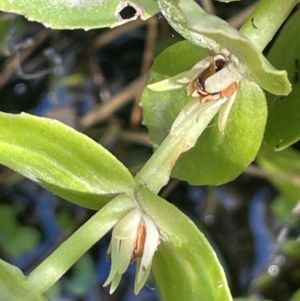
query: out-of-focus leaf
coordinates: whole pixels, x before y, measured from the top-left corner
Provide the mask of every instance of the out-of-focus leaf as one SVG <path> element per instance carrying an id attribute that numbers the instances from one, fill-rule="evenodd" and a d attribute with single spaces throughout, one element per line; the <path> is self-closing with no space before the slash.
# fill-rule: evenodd
<path id="1" fill-rule="evenodd" d="M 300 301 L 300 289 L 298 289 L 293 295 L 291 299 L 289 300 L 292 301 Z"/>
<path id="2" fill-rule="evenodd" d="M 26 278 L 21 271 L 16 267 L 0 259 L 0 301 L 21 301 L 25 300 L 36 301 L 46 301 L 46 299 L 41 295 L 37 293 L 34 287 L 30 285 Z"/>
<path id="3" fill-rule="evenodd" d="M 26 226 L 20 226 L 15 234 L 8 240 L 4 246 L 4 248 L 9 254 L 14 255 L 19 255 L 25 252 L 27 252 L 33 250 L 37 245 L 40 239 L 40 234 L 36 229 Z"/>
<path id="4" fill-rule="evenodd" d="M 268 99 L 269 114 L 266 128 L 265 141 L 276 150 L 282 150 L 300 139 L 300 128 L 299 124 L 300 118 L 300 56 L 299 52 L 300 44 L 300 39 L 295 37 L 300 37 L 300 11 L 297 11 L 288 21 L 285 25 L 277 38 L 268 55 L 268 59 L 279 68 L 283 68 L 287 70 L 289 78 L 292 83 L 292 91 L 288 96 L 280 98 L 273 95 L 268 95 L 267 99 Z"/>
<path id="5" fill-rule="evenodd" d="M 24 252 L 31 250 L 36 246 L 40 238 L 39 232 L 35 229 L 27 226 L 23 226 L 19 224 L 17 218 L 17 214 L 18 208 L 14 206 L 5 205 L 1 205 L 0 216 L 1 223 L 0 232 L 0 244 L 2 249 L 6 252 L 13 255 L 19 255 Z"/>
<path id="6" fill-rule="evenodd" d="M 268 144 L 263 144 L 259 152 L 257 157 L 257 161 L 261 167 L 266 173 L 267 178 L 272 182 L 277 189 L 281 192 L 282 196 L 276 200 L 276 203 L 274 204 L 276 211 L 280 211 L 281 217 L 286 219 L 291 212 L 293 208 L 300 199 L 300 156 L 299 152 L 290 148 L 285 149 L 280 152 L 274 152 L 272 148 Z"/>
<path id="7" fill-rule="evenodd" d="M 286 71 L 279 71 L 273 67 L 245 36 L 230 26 L 224 21 L 215 16 L 207 14 L 197 3 L 191 0 L 173 0 L 169 1 L 163 0 L 159 0 L 160 9 L 173 28 L 189 41 L 201 47 L 207 48 L 216 53 L 223 53 L 228 55 L 228 50 L 233 57 L 237 58 L 237 67 L 242 75 L 249 79 L 254 81 L 265 90 L 277 95 L 286 95 L 291 91 L 291 87 L 287 77 Z"/>
<path id="8" fill-rule="evenodd" d="M 56 194 L 68 200 L 88 208 L 95 209 L 99 209 L 116 194 L 131 192 L 135 183 L 133 178 L 125 166 L 110 153 L 98 144 L 86 136 L 55 120 L 32 116 L 24 113 L 17 115 L 0 113 L 0 163 L 5 165 L 36 182 Z"/>
<path id="9" fill-rule="evenodd" d="M 248 298 L 244 297 L 246 298 L 235 298 L 232 300 L 236 301 L 272 301 L 268 299 L 268 300 L 266 299 L 262 300 L 260 297 L 259 299 L 253 298 Z"/>
<path id="10" fill-rule="evenodd" d="M 139 17 L 146 19 L 154 15 L 159 12 L 157 1 L 139 0 L 132 1 L 109 0 L 61 0 L 57 1 L 39 0 L 0 0 L 0 9 L 3 11 L 12 12 L 24 15 L 26 17 L 30 20 L 37 21 L 43 23 L 46 27 L 50 27 L 58 29 L 67 29 L 82 28 L 86 30 L 93 28 L 106 27 L 113 27 L 130 20 L 130 18 L 135 19 Z M 120 10 L 122 12 L 123 18 L 119 14 Z"/>
<path id="11" fill-rule="evenodd" d="M 285 222 L 289 220 L 291 213 L 292 207 L 293 209 L 293 204 L 295 203 L 294 199 L 289 199 L 291 198 L 287 196 L 283 193 L 280 193 L 273 201 L 271 207 L 272 205 L 272 211 L 280 221 Z"/>
<path id="12" fill-rule="evenodd" d="M 295 239 L 294 240 L 290 239 L 286 240 L 281 247 L 282 252 L 292 257 L 299 258 L 300 258 L 300 244 L 299 240 Z"/>
<path id="13" fill-rule="evenodd" d="M 93 260 L 89 254 L 85 254 L 78 260 L 72 268 L 72 275 L 66 284 L 70 291 L 79 296 L 83 296 L 88 293 L 88 291 L 96 282 L 97 274 L 96 276 L 95 268 Z"/>
<path id="14" fill-rule="evenodd" d="M 159 286 L 163 300 L 169 301 L 196 300 L 208 301 L 215 300 L 232 300 L 223 269 L 220 264 L 215 253 L 204 236 L 199 230 L 194 223 L 175 207 L 153 193 L 147 188 L 136 188 L 136 198 L 139 204 L 142 208 L 151 218 L 158 228 L 160 233 L 163 238 L 154 257 L 153 266 L 154 275 Z"/>
<path id="15" fill-rule="evenodd" d="M 60 228 L 64 230 L 69 229 L 73 227 L 75 223 L 75 216 L 73 211 L 69 208 L 64 207 L 59 210 L 56 215 L 57 221 L 58 223 Z"/>
<path id="16" fill-rule="evenodd" d="M 215 1 L 226 3 L 235 2 L 240 1 L 242 0 L 217 0 Z"/>
<path id="17" fill-rule="evenodd" d="M 237 177 L 255 157 L 261 142 L 267 115 L 265 99 L 263 92 L 255 83 L 246 80 L 242 80 L 239 85 L 238 91 L 235 102 L 229 116 L 224 135 L 219 132 L 216 118 L 211 123 L 200 137 L 195 147 L 182 155 L 177 162 L 173 170 L 172 176 L 189 181 L 194 184 L 220 184 Z M 143 93 L 142 104 L 144 112 L 144 122 L 149 130 L 151 139 L 155 147 L 161 143 L 168 133 L 174 120 L 185 104 L 191 100 L 184 89 L 180 89 L 161 92 L 156 92 L 146 88 Z M 187 70 L 207 55 L 205 51 L 186 41 L 183 41 L 171 46 L 157 57 L 150 71 L 148 84 L 157 82 Z"/>

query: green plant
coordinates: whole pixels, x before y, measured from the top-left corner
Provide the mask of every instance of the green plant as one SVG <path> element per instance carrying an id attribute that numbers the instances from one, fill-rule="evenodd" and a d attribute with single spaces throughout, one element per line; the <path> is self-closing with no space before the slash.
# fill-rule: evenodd
<path id="1" fill-rule="evenodd" d="M 160 0 L 132 3 L 137 15 L 146 18 L 161 11 L 169 22 L 186 40 L 173 45 L 158 56 L 150 70 L 148 82 L 143 94 L 144 121 L 157 150 L 137 175 L 133 178 L 125 166 L 99 144 L 59 122 L 26 114 L 15 115 L 0 113 L 0 162 L 67 200 L 91 209 L 99 211 L 91 218 L 26 277 L 15 267 L 1 260 L 0 283 L 1 297 L 5 300 L 44 300 L 43 294 L 96 242 L 113 227 L 110 251 L 112 262 L 111 272 L 105 285 L 111 284 L 111 293 L 115 290 L 123 274 L 132 260 L 138 259 L 135 290 L 137 294 L 147 280 L 151 265 L 163 299 L 168 300 L 232 300 L 224 272 L 212 248 L 197 227 L 180 211 L 157 195 L 160 190 L 168 181 L 171 175 L 194 184 L 206 184 L 215 185 L 229 181 L 239 175 L 255 158 L 259 150 L 267 124 L 266 142 L 280 150 L 299 139 L 299 130 L 295 125 L 296 117 L 290 120 L 278 137 L 278 131 L 272 131 L 281 112 L 272 105 L 273 96 L 268 94 L 270 118 L 267 123 L 267 102 L 263 89 L 275 95 L 289 95 L 291 88 L 287 73 L 274 68 L 261 53 L 298 1 L 294 0 L 278 1 L 262 0 L 238 32 L 217 17 L 206 14 L 195 2 L 184 0 Z M 118 25 L 124 22 L 119 14 L 123 6 L 116 1 L 89 2 L 69 1 L 62 3 L 53 2 L 50 10 L 48 1 L 10 1 L 0 0 L 0 9 L 8 11 L 13 11 L 58 28 L 85 28 Z M 276 61 L 284 46 L 275 44 L 269 59 Z M 287 25 L 299 33 L 299 27 L 295 23 L 300 14 L 298 10 Z M 266 157 L 262 149 L 259 155 L 262 165 Z M 292 48 L 288 63 L 296 59 Z M 293 109 L 299 103 L 295 97 L 291 99 Z M 198 87 L 193 82 L 199 77 Z M 282 40 L 290 37 L 289 32 Z M 227 87 L 234 87 L 229 93 Z M 287 129 L 293 128 L 292 135 Z"/>

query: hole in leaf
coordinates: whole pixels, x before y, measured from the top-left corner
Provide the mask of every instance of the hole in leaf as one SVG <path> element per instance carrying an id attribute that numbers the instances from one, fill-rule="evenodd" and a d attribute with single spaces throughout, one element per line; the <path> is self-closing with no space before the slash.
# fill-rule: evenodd
<path id="1" fill-rule="evenodd" d="M 119 25 L 130 21 L 135 20 L 139 17 L 142 17 L 145 11 L 145 9 L 141 6 L 132 2 L 120 2 L 116 9 L 115 13 L 115 17 L 120 21 L 118 23 Z"/>
<path id="2" fill-rule="evenodd" d="M 137 15 L 137 10 L 132 6 L 128 4 L 128 5 L 123 8 L 119 13 L 120 17 L 124 20 L 127 20 L 132 18 Z"/>

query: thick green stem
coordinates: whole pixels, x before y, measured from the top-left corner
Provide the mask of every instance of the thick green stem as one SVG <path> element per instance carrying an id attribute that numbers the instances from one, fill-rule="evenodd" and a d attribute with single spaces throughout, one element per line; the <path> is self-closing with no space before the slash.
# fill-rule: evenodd
<path id="1" fill-rule="evenodd" d="M 143 186 L 146 186 L 155 193 L 158 193 L 161 188 L 168 182 L 173 167 L 181 154 L 194 146 L 198 138 L 218 111 L 223 102 L 222 100 L 201 104 L 197 98 L 186 105 L 174 122 L 169 134 L 163 142 L 144 166 L 140 172 L 135 177 L 136 181 Z"/>
<path id="2" fill-rule="evenodd" d="M 256 7 L 252 13 L 248 18 L 243 25 L 240 30 L 243 34 L 249 38 L 249 39 L 258 50 L 262 51 L 270 41 L 273 37 L 279 28 L 288 16 L 292 10 L 298 2 L 298 0 L 261 0 Z"/>
<path id="3" fill-rule="evenodd" d="M 136 202 L 127 196 L 120 195 L 110 202 L 93 216 L 73 234 L 65 241 L 51 254 L 35 269 L 28 275 L 28 280 L 38 292 L 43 293 L 49 289 L 82 255 L 102 237 L 127 213 L 131 210 L 136 207 Z"/>

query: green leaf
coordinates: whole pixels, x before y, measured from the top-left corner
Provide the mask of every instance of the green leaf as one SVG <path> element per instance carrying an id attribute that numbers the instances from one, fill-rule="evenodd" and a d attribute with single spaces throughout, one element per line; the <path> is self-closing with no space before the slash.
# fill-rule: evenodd
<path id="1" fill-rule="evenodd" d="M 35 248 L 40 238 L 39 232 L 35 229 L 31 227 L 20 225 L 17 218 L 18 216 L 19 210 L 18 206 L 14 206 L 5 204 L 1 205 L 0 216 L 1 223 L 0 236 L 0 244 L 2 249 L 6 252 L 12 255 L 16 256 L 27 251 L 29 251 Z"/>
<path id="2" fill-rule="evenodd" d="M 195 147 L 182 155 L 177 162 L 173 170 L 172 176 L 188 181 L 193 184 L 218 184 L 226 182 L 238 176 L 255 157 L 261 142 L 267 115 L 265 99 L 263 92 L 255 83 L 246 80 L 242 80 L 239 85 L 237 96 L 231 111 L 224 135 L 219 132 L 216 118 L 211 123 L 200 137 Z M 161 143 L 168 133 L 174 120 L 184 105 L 191 100 L 184 89 L 180 89 L 161 92 L 156 92 L 146 88 L 143 93 L 142 104 L 144 112 L 144 122 L 149 130 L 151 139 L 155 147 Z M 205 51 L 186 41 L 182 41 L 168 48 L 156 58 L 150 72 L 148 84 L 156 82 L 175 75 L 188 69 L 207 55 Z"/>
<path id="3" fill-rule="evenodd" d="M 97 277 L 95 269 L 95 263 L 90 253 L 86 253 L 76 262 L 72 268 L 72 273 L 70 278 L 66 282 L 65 286 L 73 293 L 78 296 L 83 296 L 87 295 L 91 287 L 95 285 L 97 281 Z"/>
<path id="4" fill-rule="evenodd" d="M 258 299 L 254 297 L 252 298 L 234 298 L 234 301 L 272 301 L 268 299 L 269 300 L 265 299 L 261 299 L 261 297 L 258 298 L 260 299 Z"/>
<path id="5" fill-rule="evenodd" d="M 136 198 L 140 206 L 151 218 L 157 226 L 162 237 L 158 250 L 155 254 L 153 264 L 153 271 L 161 293 L 163 300 L 181 301 L 183 300 L 196 301 L 200 300 L 204 301 L 219 300 L 225 301 L 232 300 L 224 272 L 216 256 L 216 254 L 206 239 L 193 222 L 175 207 L 150 191 L 149 189 L 140 187 L 136 189 Z"/>
<path id="6" fill-rule="evenodd" d="M 236 59 L 236 64 L 241 74 L 250 80 L 254 81 L 265 90 L 277 95 L 286 95 L 291 91 L 291 87 L 287 77 L 286 71 L 277 71 L 252 44 L 245 36 L 231 27 L 224 21 L 215 16 L 207 14 L 198 4 L 191 0 L 173 0 L 169 1 L 163 0 L 158 0 L 159 5 L 162 12 L 173 28 L 189 41 L 201 47 L 204 47 L 216 53 L 222 53 L 228 56 L 230 52 L 231 59 Z"/>
<path id="7" fill-rule="evenodd" d="M 299 52 L 300 44 L 300 39 L 296 38 L 300 36 L 300 25 L 299 21 L 300 17 L 300 11 L 297 11 L 288 21 L 285 25 L 277 38 L 268 55 L 268 58 L 272 63 L 280 68 L 284 68 L 288 71 L 289 78 L 292 83 L 292 91 L 288 96 L 281 98 L 276 97 L 272 95 L 267 95 L 269 114 L 266 128 L 265 141 L 275 149 L 278 150 L 282 150 L 300 139 L 300 129 L 299 125 L 300 115 L 300 56 Z"/>
<path id="8" fill-rule="evenodd" d="M 298 289 L 293 295 L 291 299 L 289 300 L 292 301 L 300 301 L 300 289 Z"/>
<path id="9" fill-rule="evenodd" d="M 257 157 L 257 161 L 262 169 L 266 172 L 266 175 L 269 181 L 281 192 L 282 196 L 278 198 L 275 204 L 276 211 L 280 211 L 280 214 L 286 213 L 281 217 L 286 219 L 290 214 L 293 208 L 296 204 L 300 198 L 300 156 L 299 152 L 290 148 L 283 150 L 280 152 L 274 152 L 269 145 L 263 144 L 259 152 Z"/>
<path id="10" fill-rule="evenodd" d="M 156 1 L 140 0 L 133 1 L 107 0 L 67 0 L 59 1 L 37 0 L 0 0 L 0 9 L 3 11 L 12 12 L 24 15 L 26 17 L 30 20 L 41 22 L 47 27 L 51 27 L 57 29 L 69 29 L 82 28 L 86 30 L 94 28 L 107 27 L 113 27 L 135 19 L 139 16 L 144 20 L 154 15 L 159 12 L 158 6 Z M 118 12 L 128 5 L 130 5 L 135 16 L 131 19 L 125 18 L 125 21 Z"/>
<path id="11" fill-rule="evenodd" d="M 300 257 L 300 243 L 298 239 L 296 238 L 294 239 L 288 239 L 282 243 L 281 248 L 280 248 L 283 253 L 288 255 L 289 256 L 293 258 L 299 259 Z"/>
<path id="12" fill-rule="evenodd" d="M 55 120 L 32 116 L 24 113 L 17 115 L 0 113 L 0 163 L 9 167 L 34 181 L 56 194 L 68 200 L 88 208 L 95 209 L 99 209 L 116 194 L 131 192 L 135 183 L 133 178 L 127 169 L 112 154 L 95 142 L 86 136 L 63 124 Z"/>
<path id="13" fill-rule="evenodd" d="M 215 1 L 226 3 L 235 2 L 240 1 L 242 0 L 217 0 Z"/>
<path id="14" fill-rule="evenodd" d="M 28 282 L 26 278 L 23 274 L 21 270 L 14 266 L 9 264 L 1 259 L 0 260 L 0 300 L 7 301 L 5 300 L 14 301 L 22 301 L 26 300 L 35 301 L 47 301 L 44 297 L 36 292 L 35 288 Z"/>

